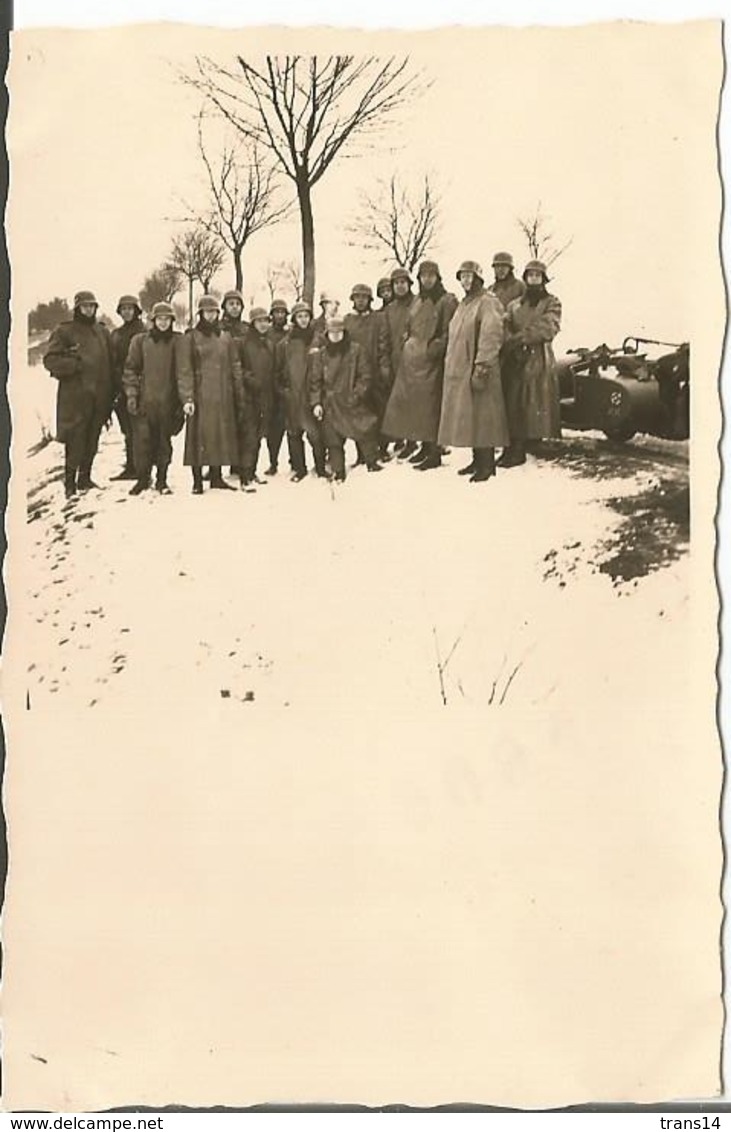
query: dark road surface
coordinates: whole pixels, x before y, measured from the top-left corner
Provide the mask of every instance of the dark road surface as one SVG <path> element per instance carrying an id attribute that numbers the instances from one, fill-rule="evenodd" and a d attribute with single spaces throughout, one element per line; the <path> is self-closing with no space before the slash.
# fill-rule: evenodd
<path id="1" fill-rule="evenodd" d="M 606 556 L 598 568 L 617 584 L 634 580 L 678 559 L 688 551 L 690 539 L 689 484 L 689 444 L 684 441 L 666 441 L 649 437 L 637 438 L 624 444 L 612 442 L 599 435 L 567 432 L 561 440 L 540 443 L 532 450 L 539 460 L 559 464 L 571 475 L 599 482 L 616 481 L 635 481 L 639 476 L 648 481 L 639 492 L 619 490 L 606 500 L 606 505 L 623 519 L 604 544 Z"/>

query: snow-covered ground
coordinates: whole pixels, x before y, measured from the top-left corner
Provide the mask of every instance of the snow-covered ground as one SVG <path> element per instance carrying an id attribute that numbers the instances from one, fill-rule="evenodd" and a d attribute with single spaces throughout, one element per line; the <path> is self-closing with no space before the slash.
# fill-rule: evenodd
<path id="1" fill-rule="evenodd" d="M 426 475 L 393 463 L 377 476 L 356 468 L 341 487 L 310 477 L 296 485 L 283 473 L 253 494 L 208 491 L 194 498 L 177 441 L 170 496 L 128 496 L 129 484 L 108 482 L 122 464 L 118 431 L 105 435 L 94 476 L 106 488 L 64 502 L 58 444 L 50 444 L 28 460 L 29 521 L 14 576 L 29 598 L 14 645 L 27 663 L 27 702 L 11 721 L 6 806 L 13 832 L 5 941 L 10 975 L 5 991 L 6 1105 L 74 1111 L 114 1105 L 328 1100 L 550 1104 L 621 1099 L 629 1081 L 636 1100 L 657 1100 L 668 1077 L 686 1092 L 709 1093 L 721 1015 L 710 924 L 708 978 L 689 979 L 678 923 L 720 922 L 717 876 L 698 853 L 698 814 L 708 814 L 706 849 L 712 856 L 720 762 L 688 741 L 689 556 L 683 546 L 628 582 L 602 568 L 628 536 L 615 500 L 684 487 L 683 446 L 627 469 L 619 457 L 597 478 L 584 474 L 593 439 L 576 440 L 577 460 L 535 459 L 480 486 L 455 476 L 465 454 L 453 451 L 444 468 Z M 583 1055 L 620 1026 L 624 1035 L 598 1074 Z M 545 1063 L 547 1087 L 525 1078 L 521 1066 L 533 1056 Z M 437 1065 L 452 1071 L 448 1096 L 429 1070 Z M 562 1041 L 553 1041 L 556 1016 L 563 1018 Z"/>
<path id="2" fill-rule="evenodd" d="M 627 478 L 586 479 L 537 459 L 479 486 L 454 475 L 465 454 L 454 451 L 443 469 L 422 475 L 406 464 L 392 464 L 377 476 L 357 468 L 338 486 L 311 478 L 292 484 L 285 469 L 253 495 L 214 491 L 195 498 L 178 450 L 171 475 L 172 497 L 129 497 L 129 483 L 112 484 L 65 504 L 60 481 L 47 479 L 59 465 L 60 449 L 55 443 L 34 457 L 30 507 L 33 547 L 28 580 L 31 602 L 29 694 L 34 708 L 59 700 L 81 709 L 144 703 L 149 695 L 206 709 L 222 697 L 231 713 L 315 706 L 354 710 L 396 697 L 403 710 L 417 712 L 436 703 L 540 704 L 553 697 L 569 706 L 578 686 L 601 660 L 595 649 L 623 659 L 602 674 L 618 696 L 631 694 L 656 651 L 684 653 L 686 557 L 622 586 L 598 569 L 609 553 L 602 546 L 622 521 L 604 501 L 640 494 L 658 481 L 653 468 Z M 104 484 L 122 461 L 119 436 L 108 434 L 95 467 L 95 478 Z"/>

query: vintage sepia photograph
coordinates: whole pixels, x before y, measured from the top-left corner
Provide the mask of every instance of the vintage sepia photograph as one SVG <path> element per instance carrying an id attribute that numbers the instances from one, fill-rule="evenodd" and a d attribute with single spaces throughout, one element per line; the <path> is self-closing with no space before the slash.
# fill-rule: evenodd
<path id="1" fill-rule="evenodd" d="M 722 1092 L 722 749 L 716 719 L 719 607 L 715 571 L 725 294 L 719 243 L 723 196 L 717 133 L 725 68 L 720 20 L 401 30 L 273 27 L 216 27 L 166 23 L 20 29 L 11 34 L 7 233 L 12 276 L 9 396 L 12 424 L 3 687 L 9 868 L 3 923 L 5 1110 L 99 1111 L 119 1106 L 302 1104 L 551 1106 L 692 1101 Z"/>

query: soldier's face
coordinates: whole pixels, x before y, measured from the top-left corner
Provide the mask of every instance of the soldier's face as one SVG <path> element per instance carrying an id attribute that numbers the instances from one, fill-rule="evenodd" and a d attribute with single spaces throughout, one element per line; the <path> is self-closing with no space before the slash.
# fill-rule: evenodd
<path id="1" fill-rule="evenodd" d="M 241 317 L 243 305 L 238 299 L 228 299 L 224 305 L 224 310 L 230 318 L 237 319 Z"/>
<path id="2" fill-rule="evenodd" d="M 370 300 L 366 295 L 359 293 L 354 296 L 353 302 L 356 312 L 361 313 L 365 312 L 370 305 Z"/>
<path id="3" fill-rule="evenodd" d="M 469 271 L 464 271 L 460 273 L 459 280 L 466 294 L 471 290 L 475 277 L 473 272 Z"/>
<path id="4" fill-rule="evenodd" d="M 419 277 L 422 286 L 424 290 L 429 291 L 433 289 L 436 286 L 438 279 L 437 273 L 427 268 L 426 270 L 422 271 Z"/>
<path id="5" fill-rule="evenodd" d="M 543 286 L 544 278 L 540 271 L 531 271 L 526 272 L 525 281 L 528 287 Z"/>
<path id="6" fill-rule="evenodd" d="M 135 307 L 129 304 L 120 305 L 119 312 L 120 316 L 125 323 L 131 322 L 135 317 L 137 312 Z"/>
<path id="7" fill-rule="evenodd" d="M 265 335 L 268 331 L 270 323 L 268 319 L 262 318 L 257 318 L 254 323 L 254 326 L 257 332 L 261 335 Z"/>
<path id="8" fill-rule="evenodd" d="M 309 326 L 311 319 L 309 312 L 305 311 L 298 311 L 295 316 L 294 320 L 297 327 L 303 330 Z"/>
<path id="9" fill-rule="evenodd" d="M 205 310 L 202 312 L 203 320 L 206 322 L 211 324 L 217 322 L 219 318 L 219 312 L 216 310 Z"/>
<path id="10" fill-rule="evenodd" d="M 86 302 L 79 305 L 79 310 L 82 315 L 87 318 L 94 318 L 97 308 L 97 304 L 90 302 Z"/>
<path id="11" fill-rule="evenodd" d="M 390 302 L 393 297 L 392 289 L 390 285 L 388 286 L 385 285 L 380 288 L 378 292 L 379 298 L 385 303 Z"/>
<path id="12" fill-rule="evenodd" d="M 332 300 L 325 300 L 320 303 L 323 315 L 326 319 L 333 316 L 338 305 Z"/>
<path id="13" fill-rule="evenodd" d="M 286 324 L 287 318 L 288 316 L 286 311 L 279 309 L 272 312 L 271 317 L 272 324 L 276 327 L 282 329 Z"/>
<path id="14" fill-rule="evenodd" d="M 496 281 L 501 281 L 507 278 L 511 270 L 509 266 L 504 264 L 499 264 L 494 266 L 494 273 Z"/>
<path id="15" fill-rule="evenodd" d="M 407 279 L 399 278 L 394 282 L 393 287 L 394 292 L 397 297 L 403 297 L 409 293 L 409 284 Z"/>
<path id="16" fill-rule="evenodd" d="M 158 315 L 154 320 L 155 327 L 161 332 L 166 332 L 172 325 L 173 319 L 167 315 Z"/>
<path id="17" fill-rule="evenodd" d="M 342 341 L 344 336 L 344 330 L 329 330 L 327 333 L 328 339 L 333 343 L 338 343 Z"/>

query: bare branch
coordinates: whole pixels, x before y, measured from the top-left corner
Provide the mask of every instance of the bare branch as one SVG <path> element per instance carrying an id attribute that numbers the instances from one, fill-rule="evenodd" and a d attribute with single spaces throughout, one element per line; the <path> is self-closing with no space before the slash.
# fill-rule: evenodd
<path id="1" fill-rule="evenodd" d="M 225 252 L 224 246 L 201 225 L 187 230 L 173 240 L 169 264 L 191 283 L 199 281 L 207 293 L 213 278 L 224 262 Z"/>
<path id="2" fill-rule="evenodd" d="M 202 109 L 198 117 L 198 148 L 207 183 L 208 206 L 205 211 L 197 211 L 186 202 L 187 213 L 186 221 L 204 229 L 231 252 L 236 270 L 240 273 L 240 261 L 243 250 L 253 235 L 285 218 L 291 210 L 292 204 L 283 197 L 277 171 L 272 166 L 265 166 L 261 150 L 256 142 L 247 139 L 231 144 L 224 143 L 215 161 L 205 140 L 203 127 L 204 113 Z"/>
<path id="3" fill-rule="evenodd" d="M 542 202 L 539 200 L 533 213 L 529 216 L 516 218 L 516 223 L 526 242 L 531 259 L 541 260 L 549 267 L 564 254 L 573 243 L 573 236 L 557 247 L 554 245 L 555 235 L 549 224 L 550 218 L 542 211 Z"/>
<path id="4" fill-rule="evenodd" d="M 146 277 L 142 286 L 139 291 L 140 302 L 143 309 L 147 311 L 151 310 L 155 303 L 163 301 L 171 302 L 180 289 L 182 281 L 182 275 L 176 267 L 169 263 L 165 263 Z"/>
<path id="5" fill-rule="evenodd" d="M 305 291 L 311 301 L 314 288 L 314 242 L 311 192 L 338 156 L 352 150 L 357 139 L 385 129 L 411 97 L 429 85 L 420 72 L 411 72 L 409 57 L 384 59 L 371 56 L 267 56 L 260 66 L 242 55 L 237 55 L 233 71 L 206 57 L 197 57 L 193 72 L 184 76 L 184 81 L 203 95 L 208 106 L 253 146 L 264 148 L 280 171 L 296 185 L 302 224 Z M 427 244 L 433 233 L 425 216 L 415 215 L 411 243 Z M 228 203 L 225 185 L 219 184 L 218 203 Z"/>
<path id="6" fill-rule="evenodd" d="M 394 261 L 411 272 L 435 240 L 440 221 L 440 203 L 429 176 L 425 175 L 418 193 L 410 193 L 394 173 L 385 187 L 382 182 L 375 196 L 361 193 L 359 214 L 348 228 L 351 243 L 382 252 L 384 262 Z"/>

